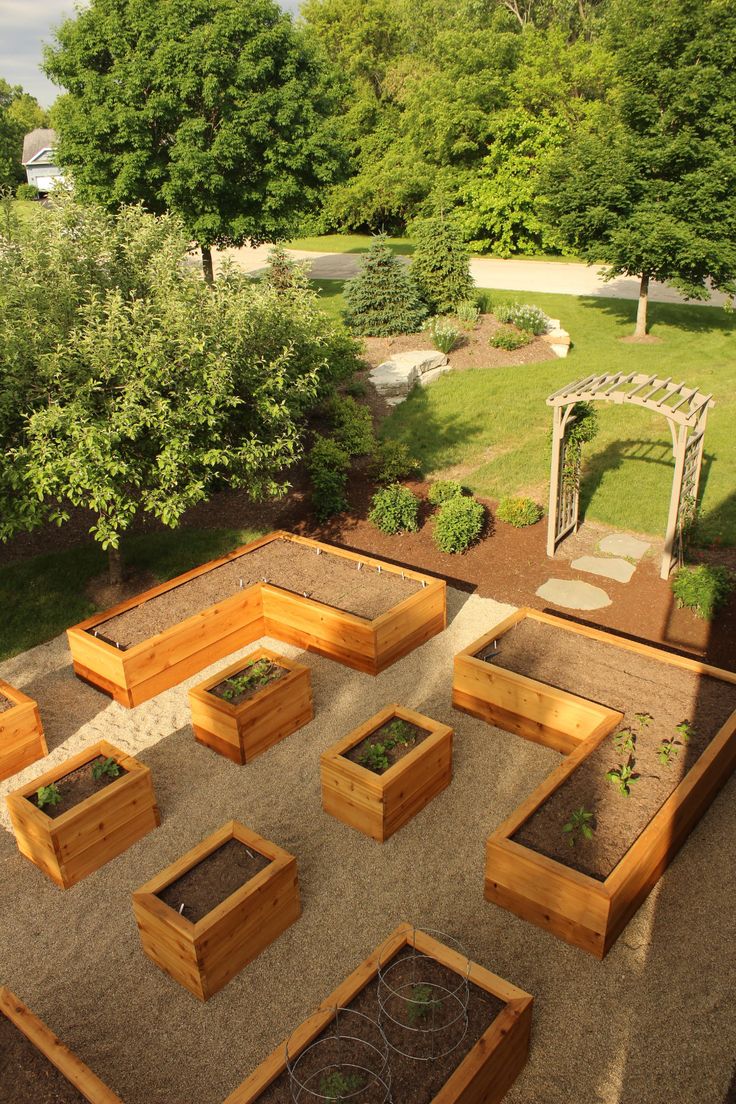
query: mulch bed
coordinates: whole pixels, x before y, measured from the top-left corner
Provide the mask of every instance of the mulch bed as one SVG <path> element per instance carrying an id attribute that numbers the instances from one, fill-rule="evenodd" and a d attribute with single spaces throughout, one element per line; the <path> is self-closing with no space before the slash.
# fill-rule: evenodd
<path id="1" fill-rule="evenodd" d="M 231 705 L 236 706 L 252 698 L 272 683 L 279 680 L 288 674 L 288 670 L 272 662 L 259 685 L 254 685 L 239 692 L 234 692 L 233 682 L 262 660 L 255 660 L 245 666 L 241 670 L 230 675 L 225 679 L 209 689 L 208 693 L 212 694 Z"/>
<path id="2" fill-rule="evenodd" d="M 375 770 L 360 762 L 361 757 L 373 743 L 383 744 L 386 739 L 391 737 L 390 726 L 393 721 L 388 721 L 372 732 L 359 743 L 342 755 L 353 762 L 365 767 L 374 773 L 380 775 L 384 774 L 393 765 L 408 754 L 430 735 L 429 731 L 406 721 L 402 722 L 412 734 L 406 733 L 411 742 L 407 744 L 398 743 L 393 747 L 386 750 L 386 756 L 389 762 L 389 767 Z"/>
<path id="3" fill-rule="evenodd" d="M 266 867 L 271 861 L 257 851 L 252 851 L 238 840 L 230 839 L 190 870 L 156 895 L 178 914 L 183 903 L 184 908 L 180 915 L 195 924 Z"/>
<path id="4" fill-rule="evenodd" d="M 61 800 L 57 805 L 45 804 L 41 811 L 53 820 L 90 797 L 96 794 L 121 778 L 128 772 L 118 764 L 118 774 L 115 779 L 105 775 L 98 779 L 93 778 L 91 769 L 94 763 L 103 761 L 99 756 L 57 780 L 54 780 L 61 794 Z M 37 807 L 36 793 L 25 798 Z"/>
<path id="5" fill-rule="evenodd" d="M 14 702 L 1 693 L 0 694 L 0 714 L 14 707 L 17 703 Z"/>
<path id="6" fill-rule="evenodd" d="M 71 1085 L 52 1063 L 48 1061 L 15 1025 L 4 1015 L 0 1014 L 0 1104 L 86 1104 L 87 1098 Z"/>
<path id="7" fill-rule="evenodd" d="M 636 740 L 633 752 L 618 750 L 611 737 L 606 738 L 513 837 L 515 841 L 595 878 L 605 880 L 736 708 L 736 686 L 670 666 L 649 658 L 526 619 L 500 637 L 492 665 L 519 673 L 625 714 L 620 727 L 631 730 Z M 595 815 L 593 840 L 579 840 L 573 848 L 569 843 L 569 835 L 562 830 L 573 811 L 582 807 Z M 637 775 L 628 797 L 620 793 L 605 773 L 628 763 Z M 662 763 L 657 755 L 663 741 L 674 741 L 674 752 L 668 763 Z M 676 732 L 676 725 L 688 720 L 694 731 L 688 740 Z M 636 719 L 636 713 L 650 716 L 649 724 Z"/>

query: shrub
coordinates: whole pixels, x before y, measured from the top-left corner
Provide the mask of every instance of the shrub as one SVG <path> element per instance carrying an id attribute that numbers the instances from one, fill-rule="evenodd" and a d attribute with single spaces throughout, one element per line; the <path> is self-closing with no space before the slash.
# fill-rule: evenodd
<path id="1" fill-rule="evenodd" d="M 536 523 L 540 520 L 543 514 L 541 507 L 530 498 L 506 496 L 502 499 L 496 512 L 499 519 L 517 528 L 526 527 Z"/>
<path id="2" fill-rule="evenodd" d="M 493 303 L 490 291 L 480 289 L 475 291 L 474 296 L 474 300 L 481 314 L 485 314 L 490 313 L 493 307 Z"/>
<path id="3" fill-rule="evenodd" d="M 364 397 L 367 393 L 367 389 L 365 383 L 361 380 L 356 379 L 349 382 L 344 389 L 346 394 L 356 398 Z"/>
<path id="4" fill-rule="evenodd" d="M 353 332 L 360 335 L 387 336 L 418 331 L 427 313 L 413 279 L 403 263 L 392 254 L 384 235 L 378 235 L 373 240 L 360 272 L 343 287 L 347 305 L 346 320 Z"/>
<path id="5" fill-rule="evenodd" d="M 440 505 L 453 498 L 463 495 L 463 489 L 460 483 L 450 480 L 438 481 L 431 485 L 428 494 L 429 502 L 433 505 Z"/>
<path id="6" fill-rule="evenodd" d="M 441 552 L 458 553 L 463 552 L 479 538 L 483 528 L 485 519 L 485 507 L 472 497 L 454 496 L 441 505 L 434 522 L 434 542 Z"/>
<path id="7" fill-rule="evenodd" d="M 309 287 L 308 265 L 303 262 L 297 262 L 290 257 L 284 246 L 276 243 L 268 253 L 268 266 L 265 271 L 263 277 L 266 284 L 279 292 L 287 292 L 298 289 L 304 290 Z"/>
<path id="8" fill-rule="evenodd" d="M 410 271 L 422 297 L 432 312 L 438 314 L 447 314 L 455 311 L 459 303 L 472 297 L 473 283 L 470 275 L 468 250 L 455 223 L 447 218 L 438 216 L 417 221 L 412 227 L 415 245 Z"/>
<path id="9" fill-rule="evenodd" d="M 308 470 L 313 489 L 312 500 L 315 513 L 318 519 L 322 521 L 344 510 L 347 505 L 345 490 L 350 463 L 350 458 L 347 452 L 332 438 L 316 435 L 308 459 Z"/>
<path id="10" fill-rule="evenodd" d="M 328 403 L 326 409 L 334 429 L 334 437 L 340 447 L 352 457 L 371 454 L 375 446 L 372 417 L 369 407 L 357 403 L 352 397 L 336 395 Z"/>
<path id="11" fill-rule="evenodd" d="M 445 354 L 449 354 L 457 345 L 460 335 L 460 331 L 445 319 L 433 318 L 428 327 L 435 348 Z"/>
<path id="12" fill-rule="evenodd" d="M 16 198 L 19 200 L 36 200 L 39 196 L 39 190 L 35 185 L 28 183 L 20 183 L 16 190 Z"/>
<path id="13" fill-rule="evenodd" d="M 467 329 L 473 329 L 479 321 L 481 309 L 473 298 L 463 300 L 457 304 L 455 312 L 459 322 Z"/>
<path id="14" fill-rule="evenodd" d="M 380 442 L 374 451 L 372 465 L 372 474 L 378 483 L 394 483 L 420 473 L 420 466 L 418 460 L 412 456 L 407 445 L 402 441 L 388 439 Z"/>
<path id="15" fill-rule="evenodd" d="M 503 323 L 511 323 L 523 331 L 538 336 L 546 332 L 548 320 L 548 316 L 539 308 L 533 305 L 527 304 L 510 303 L 501 305 L 496 309 L 496 318 Z"/>
<path id="16" fill-rule="evenodd" d="M 489 340 L 489 344 L 493 347 L 502 349 L 511 352 L 519 349 L 529 344 L 530 338 L 528 334 L 522 331 L 505 326 L 494 333 Z"/>
<path id="17" fill-rule="evenodd" d="M 372 499 L 369 519 L 380 531 L 391 534 L 408 531 L 417 531 L 418 525 L 419 498 L 407 488 L 397 482 L 377 492 Z"/>
<path id="18" fill-rule="evenodd" d="M 726 567 L 702 564 L 695 566 L 680 567 L 673 578 L 671 586 L 678 607 L 689 607 L 700 617 L 707 620 L 712 619 L 714 613 L 727 599 L 734 586 L 734 580 Z"/>

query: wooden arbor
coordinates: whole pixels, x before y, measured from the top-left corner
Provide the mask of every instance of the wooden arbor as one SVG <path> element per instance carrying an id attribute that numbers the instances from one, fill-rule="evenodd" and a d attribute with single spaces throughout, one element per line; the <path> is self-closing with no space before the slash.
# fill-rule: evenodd
<path id="1" fill-rule="evenodd" d="M 667 579 L 681 551 L 682 534 L 693 514 L 697 500 L 703 452 L 703 443 L 708 411 L 714 404 L 711 396 L 671 380 L 640 374 L 607 373 L 599 376 L 592 375 L 561 388 L 546 400 L 554 412 L 547 548 L 547 554 L 552 557 L 560 541 L 578 527 L 580 470 L 580 456 L 570 449 L 569 433 L 577 418 L 576 403 L 605 401 L 642 406 L 667 418 L 672 436 L 675 465 L 660 576 Z"/>

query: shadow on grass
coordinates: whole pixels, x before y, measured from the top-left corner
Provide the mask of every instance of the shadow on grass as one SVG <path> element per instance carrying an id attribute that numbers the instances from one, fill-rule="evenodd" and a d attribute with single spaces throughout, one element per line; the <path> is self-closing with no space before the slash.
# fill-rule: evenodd
<path id="1" fill-rule="evenodd" d="M 658 326 L 666 326 L 692 333 L 707 333 L 715 331 L 730 333 L 736 331 L 736 317 L 722 308 L 707 306 L 696 300 L 688 304 L 679 304 L 656 302 L 650 302 L 648 310 L 648 327 L 650 332 L 655 331 Z M 630 325 L 633 333 L 636 320 L 637 301 L 633 299 L 625 299 L 603 296 L 576 296 L 578 304 L 584 309 L 597 312 L 615 320 L 619 324 Z"/>

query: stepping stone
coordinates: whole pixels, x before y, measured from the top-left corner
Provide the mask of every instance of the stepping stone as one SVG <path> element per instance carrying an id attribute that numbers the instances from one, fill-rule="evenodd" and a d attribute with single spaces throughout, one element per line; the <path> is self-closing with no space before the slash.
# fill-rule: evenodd
<path id="1" fill-rule="evenodd" d="M 623 583 L 628 583 L 636 570 L 636 565 L 631 563 L 627 560 L 619 558 L 603 558 L 591 556 L 583 556 L 571 562 L 571 567 L 577 570 L 591 573 Z"/>
<path id="2" fill-rule="evenodd" d="M 536 591 L 536 595 L 546 601 L 562 607 L 577 610 L 594 610 L 603 608 L 612 604 L 609 596 L 605 591 L 586 582 L 575 580 L 553 579 L 549 580 Z"/>
<path id="3" fill-rule="evenodd" d="M 608 554 L 638 560 L 652 547 L 650 543 L 625 534 L 611 534 L 599 542 L 598 548 Z"/>

